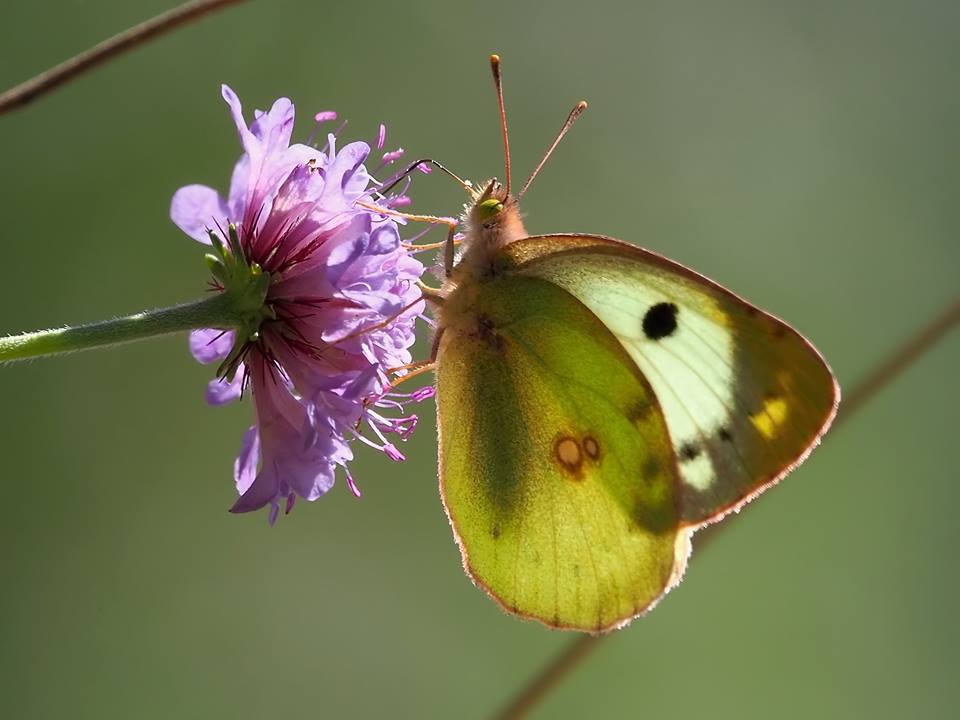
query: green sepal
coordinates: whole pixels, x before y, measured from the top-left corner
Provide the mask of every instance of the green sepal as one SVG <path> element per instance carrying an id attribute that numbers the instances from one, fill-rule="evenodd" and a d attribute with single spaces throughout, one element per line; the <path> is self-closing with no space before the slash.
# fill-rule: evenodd
<path id="1" fill-rule="evenodd" d="M 204 254 L 204 259 L 211 273 L 218 282 L 222 285 L 226 284 L 228 278 L 226 269 L 220 259 L 215 255 L 211 253 Z"/>

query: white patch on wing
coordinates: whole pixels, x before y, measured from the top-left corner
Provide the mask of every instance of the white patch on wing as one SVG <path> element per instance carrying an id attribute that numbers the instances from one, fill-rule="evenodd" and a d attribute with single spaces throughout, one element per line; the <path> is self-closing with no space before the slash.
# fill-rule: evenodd
<path id="1" fill-rule="evenodd" d="M 716 474 L 712 463 L 706 453 L 702 453 L 692 460 L 681 461 L 680 468 L 681 475 L 684 481 L 695 489 L 702 492 L 708 489 L 716 478 Z"/>

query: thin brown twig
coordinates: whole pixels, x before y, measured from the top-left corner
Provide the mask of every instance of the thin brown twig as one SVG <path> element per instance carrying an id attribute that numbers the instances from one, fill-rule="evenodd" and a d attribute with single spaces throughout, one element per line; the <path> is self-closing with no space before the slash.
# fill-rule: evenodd
<path id="1" fill-rule="evenodd" d="M 899 346 L 846 395 L 834 426 L 848 419 L 941 339 L 960 321 L 960 298 L 955 298 L 945 309 Z M 532 679 L 496 717 L 502 720 L 518 720 L 525 717 L 577 667 L 590 657 L 602 641 L 611 635 L 592 635 L 584 634 L 573 639 Z M 698 552 L 717 535 L 717 529 L 726 525 L 713 525 L 695 537 Z"/>
<path id="2" fill-rule="evenodd" d="M 951 302 L 945 309 L 900 346 L 886 360 L 882 362 L 848 393 L 847 392 L 841 405 L 835 425 L 846 420 L 884 387 L 890 383 L 946 334 L 955 325 L 960 321 L 960 297 Z"/>
<path id="3" fill-rule="evenodd" d="M 0 94 L 0 114 L 16 109 L 68 82 L 86 71 L 155 37 L 221 9 L 245 0 L 192 0 L 119 33 L 87 50 Z"/>
<path id="4" fill-rule="evenodd" d="M 514 699 L 497 717 L 503 720 L 514 720 L 526 717 L 529 712 L 540 703 L 553 688 L 558 685 L 565 676 L 589 657 L 603 639 L 610 635 L 598 635 L 582 634 L 573 639 Z"/>

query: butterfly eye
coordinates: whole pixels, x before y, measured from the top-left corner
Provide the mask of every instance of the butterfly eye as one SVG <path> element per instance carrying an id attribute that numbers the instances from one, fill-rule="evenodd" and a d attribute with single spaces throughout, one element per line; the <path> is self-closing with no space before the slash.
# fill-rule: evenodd
<path id="1" fill-rule="evenodd" d="M 503 202 L 495 198 L 490 198 L 478 204 L 475 211 L 480 222 L 484 222 L 498 214 L 503 210 Z"/>

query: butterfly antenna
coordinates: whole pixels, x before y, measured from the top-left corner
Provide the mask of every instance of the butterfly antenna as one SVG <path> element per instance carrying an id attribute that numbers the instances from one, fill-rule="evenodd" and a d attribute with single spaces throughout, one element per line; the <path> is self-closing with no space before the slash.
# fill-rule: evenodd
<path id="1" fill-rule="evenodd" d="M 523 186 L 518 196 L 518 200 L 522 197 L 558 145 L 565 135 L 570 129 L 574 123 L 588 106 L 587 101 L 579 101 L 570 112 L 563 126 L 537 166 L 533 171 Z"/>
<path id="2" fill-rule="evenodd" d="M 506 186 L 506 193 L 509 197 L 511 184 L 511 163 L 507 127 L 504 104 L 500 66 L 500 59 L 498 55 L 494 54 L 490 56 L 490 62 L 496 90 L 500 117 L 502 134 L 504 146 L 505 162 Z"/>

